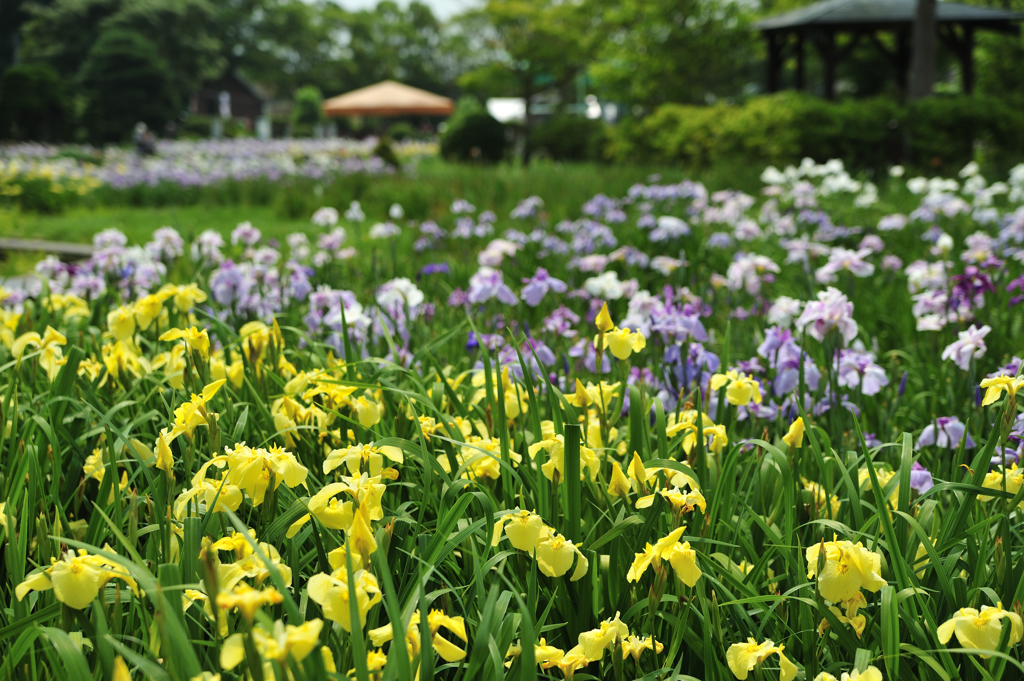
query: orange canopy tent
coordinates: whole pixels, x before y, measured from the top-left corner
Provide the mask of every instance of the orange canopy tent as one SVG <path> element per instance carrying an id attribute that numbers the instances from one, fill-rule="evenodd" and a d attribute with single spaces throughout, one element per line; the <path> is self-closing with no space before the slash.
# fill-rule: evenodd
<path id="1" fill-rule="evenodd" d="M 321 105 L 326 116 L 389 116 L 412 115 L 450 115 L 455 106 L 451 99 L 393 81 L 388 80 L 328 99 Z"/>

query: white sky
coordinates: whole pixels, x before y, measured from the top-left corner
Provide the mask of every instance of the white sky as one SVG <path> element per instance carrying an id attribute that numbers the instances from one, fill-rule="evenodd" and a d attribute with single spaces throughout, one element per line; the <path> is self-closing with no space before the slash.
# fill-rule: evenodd
<path id="1" fill-rule="evenodd" d="M 439 19 L 445 20 L 456 14 L 481 4 L 482 0 L 419 0 L 428 5 Z M 378 0 L 333 0 L 338 4 L 348 9 L 362 9 L 375 7 Z M 408 0 L 397 0 L 400 6 L 408 6 Z"/>

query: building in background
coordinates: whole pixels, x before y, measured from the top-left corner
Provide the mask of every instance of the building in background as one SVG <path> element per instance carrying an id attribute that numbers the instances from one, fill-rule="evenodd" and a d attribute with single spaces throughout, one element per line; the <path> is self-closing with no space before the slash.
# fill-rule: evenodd
<path id="1" fill-rule="evenodd" d="M 242 122 L 248 131 L 254 132 L 261 117 L 267 115 L 268 98 L 255 86 L 234 72 L 227 71 L 218 79 L 204 82 L 190 100 L 189 111 L 192 115 L 207 116 L 223 119 L 229 119 Z"/>

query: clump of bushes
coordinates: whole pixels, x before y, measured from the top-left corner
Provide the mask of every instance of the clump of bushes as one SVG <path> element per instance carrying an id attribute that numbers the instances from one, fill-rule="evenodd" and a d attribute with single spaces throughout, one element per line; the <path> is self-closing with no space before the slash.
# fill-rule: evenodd
<path id="1" fill-rule="evenodd" d="M 982 97 L 932 98 L 904 105 L 886 97 L 832 103 L 797 92 L 783 92 L 753 99 L 741 105 L 717 104 L 709 106 L 664 105 L 642 120 L 627 120 L 609 131 L 608 155 L 619 161 L 677 163 L 692 169 L 706 169 L 719 164 L 790 164 L 806 156 L 820 161 L 841 157 L 852 168 L 881 168 L 898 163 L 946 172 L 956 170 L 983 152 L 986 163 L 1002 173 L 1024 155 L 1024 113 L 1002 100 Z"/>
<path id="2" fill-rule="evenodd" d="M 559 115 L 545 121 L 530 132 L 530 146 L 533 151 L 559 161 L 597 161 L 602 159 L 604 147 L 607 141 L 604 123 L 600 120 L 593 120 L 577 116 Z"/>
<path id="3" fill-rule="evenodd" d="M 455 111 L 449 120 L 440 140 L 441 155 L 449 160 L 483 162 L 498 162 L 504 157 L 507 145 L 506 126 L 489 115 L 479 101 L 472 97 L 463 97 L 458 102 Z"/>

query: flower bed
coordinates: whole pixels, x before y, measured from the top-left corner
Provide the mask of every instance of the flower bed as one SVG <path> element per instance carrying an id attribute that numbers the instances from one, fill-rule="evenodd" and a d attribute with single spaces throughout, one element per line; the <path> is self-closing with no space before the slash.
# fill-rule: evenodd
<path id="1" fill-rule="evenodd" d="M 882 189 L 850 178 L 839 162 L 765 170 L 763 195 L 710 191 L 698 182 L 637 184 L 622 197 L 596 195 L 573 220 L 550 223 L 542 197 L 527 197 L 507 216 L 456 197 L 440 221 L 409 221 L 398 203 L 385 215 L 367 216 L 360 205 L 321 208 L 312 218 L 317 232 L 273 243 L 245 222 L 228 236 L 207 230 L 190 242 L 167 226 L 137 246 L 113 229 L 96 235 L 94 255 L 84 263 L 39 262 L 37 275 L 0 292 L 0 381 L 5 611 L 0 640 L 11 677 L 43 678 L 95 670 L 106 678 L 490 678 L 583 678 L 978 679 L 1020 674 L 1021 521 L 1024 420 L 1019 419 L 1024 166 L 1004 182 L 990 183 L 971 165 L 957 179 L 889 178 Z"/>

